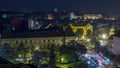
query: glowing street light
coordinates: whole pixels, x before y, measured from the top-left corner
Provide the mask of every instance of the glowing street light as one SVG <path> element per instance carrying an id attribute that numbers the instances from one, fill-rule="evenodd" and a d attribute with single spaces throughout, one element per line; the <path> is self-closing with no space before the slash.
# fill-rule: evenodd
<path id="1" fill-rule="evenodd" d="M 39 49 L 38 45 L 35 49 L 35 50 L 39 50 Z"/>
<path id="2" fill-rule="evenodd" d="M 85 39 L 85 36 L 83 34 L 82 39 Z"/>
<path id="3" fill-rule="evenodd" d="M 107 38 L 107 34 L 102 34 L 102 38 L 105 39 Z"/>
<path id="4" fill-rule="evenodd" d="M 87 42 L 91 41 L 89 40 L 91 39 L 87 39 Z"/>
<path id="5" fill-rule="evenodd" d="M 64 61 L 64 57 L 61 58 L 61 63 L 65 62 Z"/>

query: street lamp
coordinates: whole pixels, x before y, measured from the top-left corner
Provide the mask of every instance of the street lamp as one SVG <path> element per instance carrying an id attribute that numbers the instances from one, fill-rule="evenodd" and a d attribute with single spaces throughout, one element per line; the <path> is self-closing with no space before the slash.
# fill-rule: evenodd
<path id="1" fill-rule="evenodd" d="M 62 64 L 64 62 L 64 58 L 62 56 L 61 61 Z"/>
<path id="2" fill-rule="evenodd" d="M 85 40 L 88 42 L 91 40 L 89 39 Z"/>
<path id="3" fill-rule="evenodd" d="M 82 39 L 85 39 L 85 36 L 83 34 Z"/>
<path id="4" fill-rule="evenodd" d="M 35 49 L 35 50 L 39 50 L 39 49 L 38 45 Z"/>
<path id="5" fill-rule="evenodd" d="M 102 38 L 105 39 L 107 38 L 107 34 L 102 34 Z"/>

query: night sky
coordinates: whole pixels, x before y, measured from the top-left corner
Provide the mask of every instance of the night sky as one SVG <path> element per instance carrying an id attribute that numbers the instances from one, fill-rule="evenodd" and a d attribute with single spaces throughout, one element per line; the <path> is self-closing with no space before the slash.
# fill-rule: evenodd
<path id="1" fill-rule="evenodd" d="M 55 8 L 58 8 L 58 11 L 77 11 L 81 12 L 98 13 L 104 12 L 105 13 L 120 13 L 120 0 L 0 0 L 0 9 L 16 10 L 20 10 L 23 11 L 25 10 L 30 11 L 28 10 L 33 11 L 51 11 Z"/>

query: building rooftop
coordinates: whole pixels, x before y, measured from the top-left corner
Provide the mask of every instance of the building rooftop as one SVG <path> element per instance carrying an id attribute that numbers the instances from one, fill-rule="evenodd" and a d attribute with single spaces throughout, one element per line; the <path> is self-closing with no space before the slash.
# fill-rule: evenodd
<path id="1" fill-rule="evenodd" d="M 72 37 L 76 35 L 74 33 L 69 31 L 68 33 L 68 31 L 64 32 L 65 31 L 58 32 L 50 31 L 52 32 L 48 31 L 41 31 L 37 32 L 33 31 L 34 32 L 25 32 L 17 33 L 19 32 L 15 33 L 3 33 L 1 36 L 2 39 L 11 38 L 30 38 L 43 37 L 62 37 L 66 36 L 67 37 Z"/>

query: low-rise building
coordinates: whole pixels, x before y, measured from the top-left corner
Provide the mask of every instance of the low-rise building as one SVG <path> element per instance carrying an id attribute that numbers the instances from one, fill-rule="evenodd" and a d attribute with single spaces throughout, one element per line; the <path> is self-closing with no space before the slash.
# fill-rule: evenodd
<path id="1" fill-rule="evenodd" d="M 31 32 L 17 33 L 9 33 L 5 34 L 7 33 L 2 34 L 1 38 L 0 39 L 0 43 L 2 44 L 7 43 L 13 46 L 13 47 L 19 45 L 21 43 L 25 44 L 27 46 L 33 46 L 41 48 L 39 49 L 44 49 L 48 47 L 50 46 L 48 45 L 55 44 L 57 46 L 59 46 L 63 44 L 66 44 L 72 40 L 77 40 L 77 37 L 73 34 L 75 33 L 69 32 L 50 32 L 46 31 L 42 32 L 37 32 L 33 31 L 35 32 Z"/>

